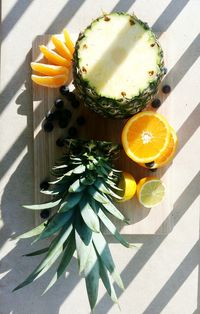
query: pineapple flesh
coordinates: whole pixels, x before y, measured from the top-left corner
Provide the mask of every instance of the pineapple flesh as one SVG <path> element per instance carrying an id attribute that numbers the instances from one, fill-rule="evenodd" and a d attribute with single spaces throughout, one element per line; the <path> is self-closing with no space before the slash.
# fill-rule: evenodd
<path id="1" fill-rule="evenodd" d="M 28 205 L 23 207 L 33 210 L 41 210 L 49 208 L 55 208 L 50 217 L 44 223 L 20 236 L 20 238 L 24 238 L 35 237 L 34 242 L 48 238 L 51 239 L 50 245 L 39 250 L 26 254 L 26 256 L 45 255 L 41 262 L 29 276 L 19 285 L 13 290 L 17 290 L 29 284 L 37 279 L 49 270 L 55 262 L 59 259 L 57 270 L 45 291 L 46 293 L 65 271 L 75 252 L 77 257 L 80 273 L 83 272 L 85 279 L 87 292 L 91 309 L 95 307 L 98 295 L 99 279 L 103 283 L 113 302 L 118 303 L 113 283 L 114 280 L 122 290 L 123 288 L 123 283 L 114 263 L 107 243 L 102 231 L 102 223 L 109 231 L 120 243 L 126 247 L 130 247 L 130 245 L 120 234 L 110 219 L 113 216 L 122 221 L 127 222 L 122 213 L 117 209 L 113 203 L 113 199 L 120 199 L 118 184 L 121 175 L 121 171 L 114 169 L 112 165 L 112 160 L 119 154 L 119 145 L 115 145 L 109 142 L 96 141 L 70 140 L 66 140 L 66 152 L 62 159 L 53 167 L 52 174 L 56 179 L 52 181 L 50 190 L 40 191 L 46 194 L 53 197 L 51 201 L 47 203 L 35 205 Z"/>
<path id="2" fill-rule="evenodd" d="M 113 13 L 103 16 L 97 19 L 80 34 L 75 47 L 73 70 L 74 76 L 74 82 L 78 95 L 82 101 L 94 111 L 104 116 L 118 118 L 125 118 L 141 111 L 156 92 L 159 84 L 164 74 L 164 69 L 163 52 L 154 34 L 147 24 L 139 20 L 134 16 L 124 13 Z"/>

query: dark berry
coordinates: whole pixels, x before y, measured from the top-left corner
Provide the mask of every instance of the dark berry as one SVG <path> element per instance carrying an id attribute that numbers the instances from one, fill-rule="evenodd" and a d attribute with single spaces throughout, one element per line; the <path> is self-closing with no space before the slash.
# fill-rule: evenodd
<path id="1" fill-rule="evenodd" d="M 67 98 L 70 102 L 74 102 L 72 101 L 76 100 L 76 97 L 74 93 L 73 92 L 69 92 L 67 96 Z"/>
<path id="2" fill-rule="evenodd" d="M 47 132 L 51 132 L 52 131 L 54 127 L 52 123 L 53 122 L 51 122 L 47 120 L 44 124 L 43 127 L 44 131 Z"/>
<path id="3" fill-rule="evenodd" d="M 165 94 L 167 94 L 171 92 L 171 87 L 168 85 L 164 85 L 162 88 L 162 92 Z"/>
<path id="4" fill-rule="evenodd" d="M 55 110 L 54 113 L 54 119 L 57 120 L 62 119 L 62 111 L 60 110 Z"/>
<path id="5" fill-rule="evenodd" d="M 64 109 L 61 113 L 62 119 L 66 119 L 69 120 L 71 118 L 72 114 L 70 110 L 66 109 Z"/>
<path id="6" fill-rule="evenodd" d="M 60 118 L 62 119 L 59 119 L 58 124 L 60 128 L 66 128 L 68 125 L 68 120 L 64 119 Z"/>
<path id="7" fill-rule="evenodd" d="M 43 219 L 47 219 L 48 218 L 50 214 L 48 209 L 44 209 L 46 210 L 42 210 L 40 213 L 40 217 Z"/>
<path id="8" fill-rule="evenodd" d="M 146 167 L 151 168 L 154 166 L 154 161 L 151 162 L 147 163 L 145 163 L 145 165 Z"/>
<path id="9" fill-rule="evenodd" d="M 63 108 L 64 104 L 64 102 L 61 98 L 57 98 L 59 99 L 56 99 L 54 104 L 57 109 L 59 109 Z"/>
<path id="10" fill-rule="evenodd" d="M 81 126 L 85 124 L 85 122 L 86 122 L 84 117 L 83 116 L 79 116 L 77 119 L 77 124 Z"/>
<path id="11" fill-rule="evenodd" d="M 56 145 L 59 147 L 63 147 L 64 145 L 64 140 L 62 138 L 58 138 L 56 142 Z"/>
<path id="12" fill-rule="evenodd" d="M 68 86 L 61 86 L 60 88 L 60 92 L 62 95 L 67 96 L 69 94 L 69 90 Z"/>
<path id="13" fill-rule="evenodd" d="M 152 168 L 154 169 L 148 169 L 152 172 L 156 172 L 157 170 L 157 168 Z"/>
<path id="14" fill-rule="evenodd" d="M 78 108 L 80 105 L 79 101 L 77 99 L 75 100 L 72 102 L 71 101 L 71 106 L 74 108 Z"/>
<path id="15" fill-rule="evenodd" d="M 49 183 L 46 181 L 44 181 L 40 183 L 40 189 L 43 190 L 47 190 L 49 187 Z"/>
<path id="16" fill-rule="evenodd" d="M 157 98 L 153 100 L 151 104 L 152 107 L 155 108 L 159 108 L 161 104 L 161 103 L 160 99 Z"/>
<path id="17" fill-rule="evenodd" d="M 71 104 L 73 108 L 78 108 L 80 104 L 76 97 L 74 93 L 70 92 L 67 96 L 67 98 L 70 102 L 70 104 Z"/>
<path id="18" fill-rule="evenodd" d="M 55 116 L 53 112 L 52 111 L 48 111 L 48 113 L 46 115 L 46 119 L 49 121 L 53 121 L 55 118 Z"/>
<path id="19" fill-rule="evenodd" d="M 77 129 L 74 127 L 70 127 L 68 131 L 68 136 L 71 137 L 76 137 L 77 133 Z"/>
<path id="20" fill-rule="evenodd" d="M 166 67 L 165 68 L 164 66 L 163 71 L 164 76 L 167 72 L 168 71 Z"/>

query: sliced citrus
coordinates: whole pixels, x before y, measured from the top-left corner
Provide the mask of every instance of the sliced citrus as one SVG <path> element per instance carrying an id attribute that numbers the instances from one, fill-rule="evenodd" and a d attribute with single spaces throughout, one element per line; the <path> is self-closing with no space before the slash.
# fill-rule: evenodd
<path id="1" fill-rule="evenodd" d="M 159 179 L 155 177 L 147 177 L 140 180 L 137 186 L 137 196 L 140 203 L 145 207 L 150 208 L 155 206 L 161 203 L 162 202 L 165 195 L 165 187 L 162 181 Z"/>
<path id="2" fill-rule="evenodd" d="M 69 69 L 63 66 L 60 66 L 48 64 L 39 63 L 35 62 L 31 62 L 31 68 L 35 71 L 42 74 L 46 75 L 50 75 L 51 76 L 63 74 L 68 75 L 69 71 Z"/>
<path id="3" fill-rule="evenodd" d="M 168 123 L 165 118 L 161 115 L 157 113 L 150 111 L 145 111 L 135 115 L 131 118 L 128 121 L 124 127 L 122 133 L 122 144 L 125 151 L 128 156 L 133 160 L 138 163 L 146 163 L 151 162 L 159 158 L 168 145 L 170 136 L 170 127 Z"/>
<path id="4" fill-rule="evenodd" d="M 122 191 L 119 192 L 119 195 L 123 198 L 119 201 L 121 202 L 124 202 L 129 200 L 135 195 L 136 189 L 136 182 L 134 178 L 130 173 L 124 172 L 122 173 L 122 177 L 119 183 L 119 189 L 120 187 Z"/>
<path id="5" fill-rule="evenodd" d="M 59 65 L 67 67 L 70 67 L 71 65 L 71 61 L 68 60 L 59 55 L 59 54 L 48 48 L 44 45 L 39 46 L 40 50 L 49 61 L 50 62 L 55 65 Z"/>
<path id="6" fill-rule="evenodd" d="M 55 47 L 58 54 L 64 58 L 68 59 L 70 61 L 72 59 L 72 55 L 70 51 L 67 47 L 65 43 L 55 35 L 52 35 L 51 39 Z"/>
<path id="7" fill-rule="evenodd" d="M 72 55 L 73 55 L 74 51 L 74 45 L 71 39 L 67 30 L 68 29 L 64 29 L 64 32 L 63 30 L 66 44 Z"/>
<path id="8" fill-rule="evenodd" d="M 67 82 L 68 78 L 68 76 L 66 75 L 48 76 L 44 76 L 32 75 L 31 77 L 33 81 L 39 85 L 52 88 L 57 88 L 63 85 Z"/>

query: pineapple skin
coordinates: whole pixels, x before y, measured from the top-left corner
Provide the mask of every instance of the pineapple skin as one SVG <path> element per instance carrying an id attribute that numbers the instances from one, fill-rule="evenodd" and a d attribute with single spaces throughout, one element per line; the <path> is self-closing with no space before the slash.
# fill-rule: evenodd
<path id="1" fill-rule="evenodd" d="M 158 91 L 158 87 L 165 73 L 164 64 L 163 51 L 153 32 L 151 34 L 155 37 L 155 41 L 159 49 L 158 56 L 158 60 L 159 60 L 157 64 L 160 70 L 155 80 L 150 82 L 147 88 L 141 91 L 140 90 L 140 94 L 130 99 L 126 99 L 125 97 L 119 99 L 115 99 L 99 96 L 95 89 L 90 86 L 89 82 L 82 77 L 79 65 L 78 51 L 80 46 L 80 41 L 85 37 L 85 33 L 88 29 L 92 29 L 94 23 L 98 22 L 102 17 L 100 17 L 95 20 L 85 29 L 84 33 L 80 33 L 77 41 L 75 47 L 73 58 L 73 70 L 74 84 L 76 91 L 77 96 L 83 104 L 84 104 L 96 113 L 108 118 L 127 118 L 143 110 L 146 106 L 151 100 Z M 120 15 L 127 15 L 135 21 L 135 20 L 143 26 L 145 30 L 150 30 L 150 28 L 147 24 L 140 20 L 136 16 L 132 16 L 126 13 L 113 13 Z"/>

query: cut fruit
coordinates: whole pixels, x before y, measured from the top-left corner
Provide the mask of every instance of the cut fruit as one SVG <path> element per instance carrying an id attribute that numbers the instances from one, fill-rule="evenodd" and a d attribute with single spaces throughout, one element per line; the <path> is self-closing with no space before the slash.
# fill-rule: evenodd
<path id="1" fill-rule="evenodd" d="M 59 54 L 48 48 L 44 45 L 39 46 L 40 50 L 49 61 L 55 65 L 59 65 L 67 67 L 70 67 L 71 65 L 71 61 L 68 60 L 59 55 Z"/>
<path id="2" fill-rule="evenodd" d="M 122 189 L 123 190 L 119 192 L 119 196 L 123 197 L 121 198 L 123 199 L 117 201 L 121 202 L 124 202 L 129 200 L 135 195 L 136 189 L 136 182 L 134 178 L 130 173 L 124 172 L 122 173 L 122 177 L 119 183 L 118 187 Z"/>
<path id="3" fill-rule="evenodd" d="M 48 76 L 44 76 L 32 75 L 31 77 L 33 81 L 39 85 L 51 88 L 57 88 L 63 85 L 67 82 L 68 78 L 68 76 L 66 75 Z"/>
<path id="4" fill-rule="evenodd" d="M 55 35 L 54 34 L 51 38 L 52 41 L 55 47 L 58 54 L 64 58 L 68 59 L 70 61 L 72 59 L 72 55 L 70 51 L 67 47 L 65 43 Z"/>
<path id="5" fill-rule="evenodd" d="M 152 162 L 160 157 L 165 150 L 169 144 L 170 134 L 170 127 L 168 123 L 165 118 L 161 115 L 157 113 L 149 111 L 145 111 L 135 115 L 130 119 L 128 121 L 124 127 L 122 133 L 122 144 L 125 151 L 128 156 L 134 161 L 138 163 L 145 163 Z"/>
<path id="6" fill-rule="evenodd" d="M 69 74 L 69 69 L 63 66 L 60 66 L 48 64 L 39 63 L 35 62 L 31 62 L 31 68 L 35 71 L 42 74 L 47 75 L 53 76 L 58 75 L 64 74 L 67 75 Z"/>
<path id="7" fill-rule="evenodd" d="M 165 187 L 162 181 L 159 179 L 155 177 L 147 177 L 140 180 L 137 186 L 137 196 L 140 203 L 145 207 L 150 208 L 155 206 L 161 203 L 162 202 L 165 195 Z"/>
<path id="8" fill-rule="evenodd" d="M 66 45 L 73 56 L 74 50 L 74 45 L 71 39 L 67 30 L 68 29 L 64 29 L 64 34 Z"/>
<path id="9" fill-rule="evenodd" d="M 176 133 L 172 127 L 170 127 L 170 136 L 169 143 L 167 147 L 160 157 L 154 161 L 154 165 L 150 168 L 152 169 L 159 168 L 164 166 L 170 162 L 173 158 L 177 148 L 178 140 Z M 144 164 L 139 164 L 142 166 L 146 168 L 149 168 Z"/>

